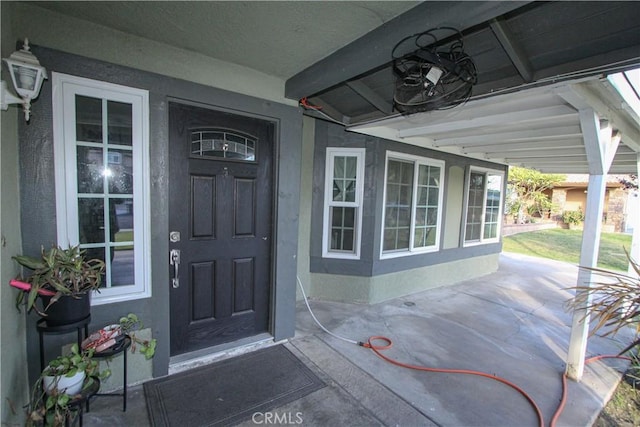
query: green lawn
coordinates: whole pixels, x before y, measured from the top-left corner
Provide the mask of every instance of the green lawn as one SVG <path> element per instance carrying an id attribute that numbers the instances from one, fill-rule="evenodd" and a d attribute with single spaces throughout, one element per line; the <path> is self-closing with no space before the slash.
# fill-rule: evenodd
<path id="1" fill-rule="evenodd" d="M 582 238 L 582 230 L 559 229 L 553 229 L 522 233 L 503 238 L 503 251 L 553 259 L 578 264 Z M 629 249 L 631 245 L 631 235 L 617 233 L 602 233 L 601 237 L 598 267 L 623 271 L 627 270 L 627 260 L 623 248 Z"/>
<path id="2" fill-rule="evenodd" d="M 115 241 L 118 242 L 122 242 L 133 241 L 133 230 L 128 230 L 124 231 L 120 231 L 115 234 Z M 117 247 L 116 250 L 129 250 L 133 248 L 133 245 L 129 245 L 125 246 Z"/>

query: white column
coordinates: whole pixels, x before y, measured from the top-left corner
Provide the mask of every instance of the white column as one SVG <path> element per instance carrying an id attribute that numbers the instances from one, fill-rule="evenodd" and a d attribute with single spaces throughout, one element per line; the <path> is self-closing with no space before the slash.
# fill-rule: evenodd
<path id="1" fill-rule="evenodd" d="M 583 232 L 579 266 L 584 267 L 596 267 L 597 263 L 602 225 L 603 208 L 606 185 L 606 175 L 590 175 L 587 193 L 587 204 Z M 591 300 L 590 295 L 586 302 L 574 310 L 573 317 L 566 372 L 569 378 L 579 381 L 583 373 L 589 327 L 589 318 L 586 314 L 586 308 Z M 577 286 L 589 286 L 592 281 L 591 271 L 580 268 L 578 273 Z"/>
<path id="2" fill-rule="evenodd" d="M 636 262 L 640 262 L 640 187 L 636 192 L 636 197 L 628 198 L 631 205 L 631 209 L 635 212 L 634 218 L 635 222 L 632 224 L 633 230 L 631 249 L 629 247 L 629 254 Z M 637 155 L 637 163 L 636 174 L 639 178 L 639 184 L 640 182 L 640 152 Z M 630 276 L 634 277 L 636 273 L 630 263 L 627 271 Z"/>
<path id="3" fill-rule="evenodd" d="M 584 267 L 596 267 L 599 249 L 607 174 L 620 140 L 620 136 L 613 137 L 612 127 L 607 123 L 601 122 L 597 114 L 590 107 L 579 110 L 581 127 L 588 160 L 590 174 L 587 192 L 587 201 L 579 266 Z M 575 308 L 573 315 L 572 328 L 567 359 L 566 373 L 568 377 L 576 381 L 580 380 L 583 374 L 589 328 L 589 318 L 586 314 L 586 308 L 592 298 L 588 297 L 580 306 Z M 589 286 L 592 282 L 592 275 L 590 271 L 582 268 L 578 272 L 577 286 Z"/>

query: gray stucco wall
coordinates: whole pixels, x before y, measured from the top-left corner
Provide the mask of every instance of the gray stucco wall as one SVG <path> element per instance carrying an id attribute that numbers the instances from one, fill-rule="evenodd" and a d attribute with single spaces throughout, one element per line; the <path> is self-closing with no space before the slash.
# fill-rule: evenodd
<path id="1" fill-rule="evenodd" d="M 465 170 L 472 165 L 506 172 L 506 166 L 472 159 L 410 145 L 345 131 L 342 126 L 317 120 L 314 152 L 312 213 L 311 222 L 311 272 L 359 276 L 374 276 L 500 252 L 501 243 L 481 245 L 464 248 L 453 242 L 458 240 L 460 234 Z M 380 247 L 381 243 L 384 182 L 385 158 L 387 151 L 393 151 L 445 161 L 444 213 L 448 214 L 443 216 L 443 231 L 440 243 L 442 249 L 438 252 L 380 260 Z M 325 160 L 327 147 L 366 147 L 361 259 L 357 260 L 322 258 L 322 217 L 324 200 Z"/>
<path id="2" fill-rule="evenodd" d="M 7 285 L 10 279 L 15 278 L 19 272 L 17 264 L 10 258 L 21 250 L 20 225 L 15 223 L 20 211 L 19 193 L 18 148 L 18 120 L 24 120 L 20 110 L 15 106 L 1 113 L 2 128 L 0 138 L 0 174 L 1 178 L 0 227 L 0 332 L 2 339 L 0 357 L 0 381 L 1 385 L 0 402 L 2 402 L 2 424 L 21 425 L 23 420 L 22 411 L 14 415 L 12 406 L 17 409 L 26 403 L 28 394 L 27 373 L 24 369 L 24 361 L 27 357 L 26 348 L 26 324 L 24 311 L 17 312 L 15 305 L 16 290 Z"/>
<path id="3" fill-rule="evenodd" d="M 501 249 L 501 242 L 463 247 L 461 240 L 466 172 L 471 165 L 506 172 L 505 166 L 360 134 L 348 132 L 341 126 L 323 121 L 316 121 L 312 193 L 310 255 L 311 287 L 313 296 L 333 300 L 372 303 L 436 286 L 440 286 L 486 274 L 497 269 L 497 259 Z M 387 150 L 445 161 L 444 193 L 442 227 L 439 251 L 384 259 L 380 259 L 385 165 Z M 322 241 L 326 151 L 327 147 L 339 147 L 366 148 L 361 251 L 360 260 L 322 258 Z"/>
<path id="4" fill-rule="evenodd" d="M 27 402 L 29 390 L 27 378 L 27 372 L 24 368 L 24 361 L 27 357 L 26 348 L 26 324 L 24 311 L 20 314 L 15 307 L 15 297 L 17 291 L 7 285 L 8 281 L 18 275 L 18 267 L 11 257 L 20 251 L 21 246 L 20 225 L 18 221 L 20 207 L 19 198 L 18 143 L 18 122 L 25 120 L 19 105 L 13 105 L 0 113 L 1 130 L 0 135 L 0 338 L 0 383 L 1 421 L 2 425 L 24 425 L 24 413 L 19 409 Z M 5 7 L 6 2 L 1 2 L 1 57 L 8 57 L 15 49 L 11 11 Z M 3 64 L 2 76 L 6 81 L 6 65 Z"/>
<path id="5" fill-rule="evenodd" d="M 35 46 L 32 50 L 49 72 L 54 71 L 148 90 L 150 103 L 150 198 L 153 208 L 150 215 L 152 298 L 92 307 L 92 328 L 96 329 L 129 312 L 137 313 L 151 329 L 153 336 L 158 339 L 158 348 L 153 363 L 153 376 L 167 375 L 169 362 L 169 330 L 168 239 L 168 100 L 187 100 L 215 107 L 248 113 L 277 123 L 276 149 L 275 204 L 276 213 L 274 258 L 273 259 L 272 332 L 277 340 L 293 336 L 295 328 L 295 286 L 300 173 L 300 145 L 302 126 L 301 112 L 296 108 L 185 81 Z M 34 105 L 32 122 L 20 127 L 20 152 L 22 221 L 23 253 L 37 254 L 41 245 L 50 246 L 56 243 L 56 223 L 52 124 L 51 85 L 45 83 L 39 99 Z M 36 315 L 28 318 L 28 347 L 30 374 L 32 379 L 38 372 L 38 342 L 35 327 Z M 48 354 L 56 352 L 61 342 L 49 336 L 46 341 Z"/>
<path id="6" fill-rule="evenodd" d="M 202 84 L 206 86 L 224 88 L 231 91 L 295 106 L 298 102 L 284 98 L 284 80 L 247 67 L 223 61 L 191 51 L 137 36 L 73 17 L 67 16 L 41 7 L 35 2 L 2 1 L 3 9 L 11 8 L 16 37 L 28 37 L 33 44 L 42 45 L 58 50 L 164 75 Z"/>
<path id="7" fill-rule="evenodd" d="M 310 167 L 302 167 L 301 172 L 300 181 L 302 190 L 300 194 L 300 210 L 298 239 L 298 256 L 297 260 L 298 270 L 298 276 L 307 294 L 311 292 L 310 259 L 311 216 L 313 195 L 312 191 L 308 190 L 312 188 L 313 178 L 313 169 Z M 313 165 L 315 129 L 315 119 L 305 116 L 303 120 L 302 151 L 301 164 L 306 165 Z M 302 299 L 302 295 L 299 289 L 296 287 L 297 299 Z"/>

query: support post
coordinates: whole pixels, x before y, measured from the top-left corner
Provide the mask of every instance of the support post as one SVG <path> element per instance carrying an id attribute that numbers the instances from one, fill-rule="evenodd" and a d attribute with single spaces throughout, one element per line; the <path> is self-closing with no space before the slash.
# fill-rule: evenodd
<path id="1" fill-rule="evenodd" d="M 606 175 L 590 175 L 587 193 L 587 204 L 584 223 L 579 266 L 584 267 L 596 267 L 597 263 L 602 223 L 603 207 L 606 184 Z M 576 381 L 581 379 L 584 369 L 584 361 L 586 353 L 587 340 L 589 331 L 589 319 L 586 308 L 591 300 L 590 294 L 584 304 L 574 310 L 573 317 L 566 372 L 569 378 Z M 577 286 L 589 286 L 592 282 L 592 272 L 581 267 L 578 273 Z"/>
<path id="2" fill-rule="evenodd" d="M 613 131 L 611 125 L 601 120 L 591 107 L 579 110 L 580 120 L 589 166 L 590 173 L 587 194 L 587 205 L 585 211 L 585 217 L 579 266 L 584 267 L 596 267 L 597 263 L 602 225 L 607 174 L 620 141 L 620 135 L 613 136 Z M 574 309 L 571 334 L 567 359 L 566 374 L 571 380 L 579 381 L 583 375 L 589 327 L 589 317 L 586 311 L 592 298 L 589 294 L 582 304 Z M 592 272 L 580 267 L 577 280 L 577 286 L 590 286 L 592 282 Z"/>
<path id="3" fill-rule="evenodd" d="M 631 258 L 640 263 L 640 187 L 636 192 L 634 197 L 630 198 L 629 202 L 632 204 L 630 211 L 635 212 L 633 225 L 632 243 L 629 251 Z M 636 176 L 638 176 L 640 181 L 640 153 L 637 153 L 637 159 Z M 633 277 L 636 273 L 631 264 L 629 262 L 628 270 L 628 274 Z"/>

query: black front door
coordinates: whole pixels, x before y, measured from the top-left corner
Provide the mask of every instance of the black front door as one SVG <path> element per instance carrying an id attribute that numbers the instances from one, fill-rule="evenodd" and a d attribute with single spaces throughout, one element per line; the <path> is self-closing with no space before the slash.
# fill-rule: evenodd
<path id="1" fill-rule="evenodd" d="M 170 298 L 171 356 L 266 332 L 269 328 L 272 234 L 273 168 L 273 142 L 274 126 L 271 122 L 231 113 L 175 103 L 169 103 L 170 146 L 169 177 L 169 214 L 171 262 L 169 274 Z"/>

